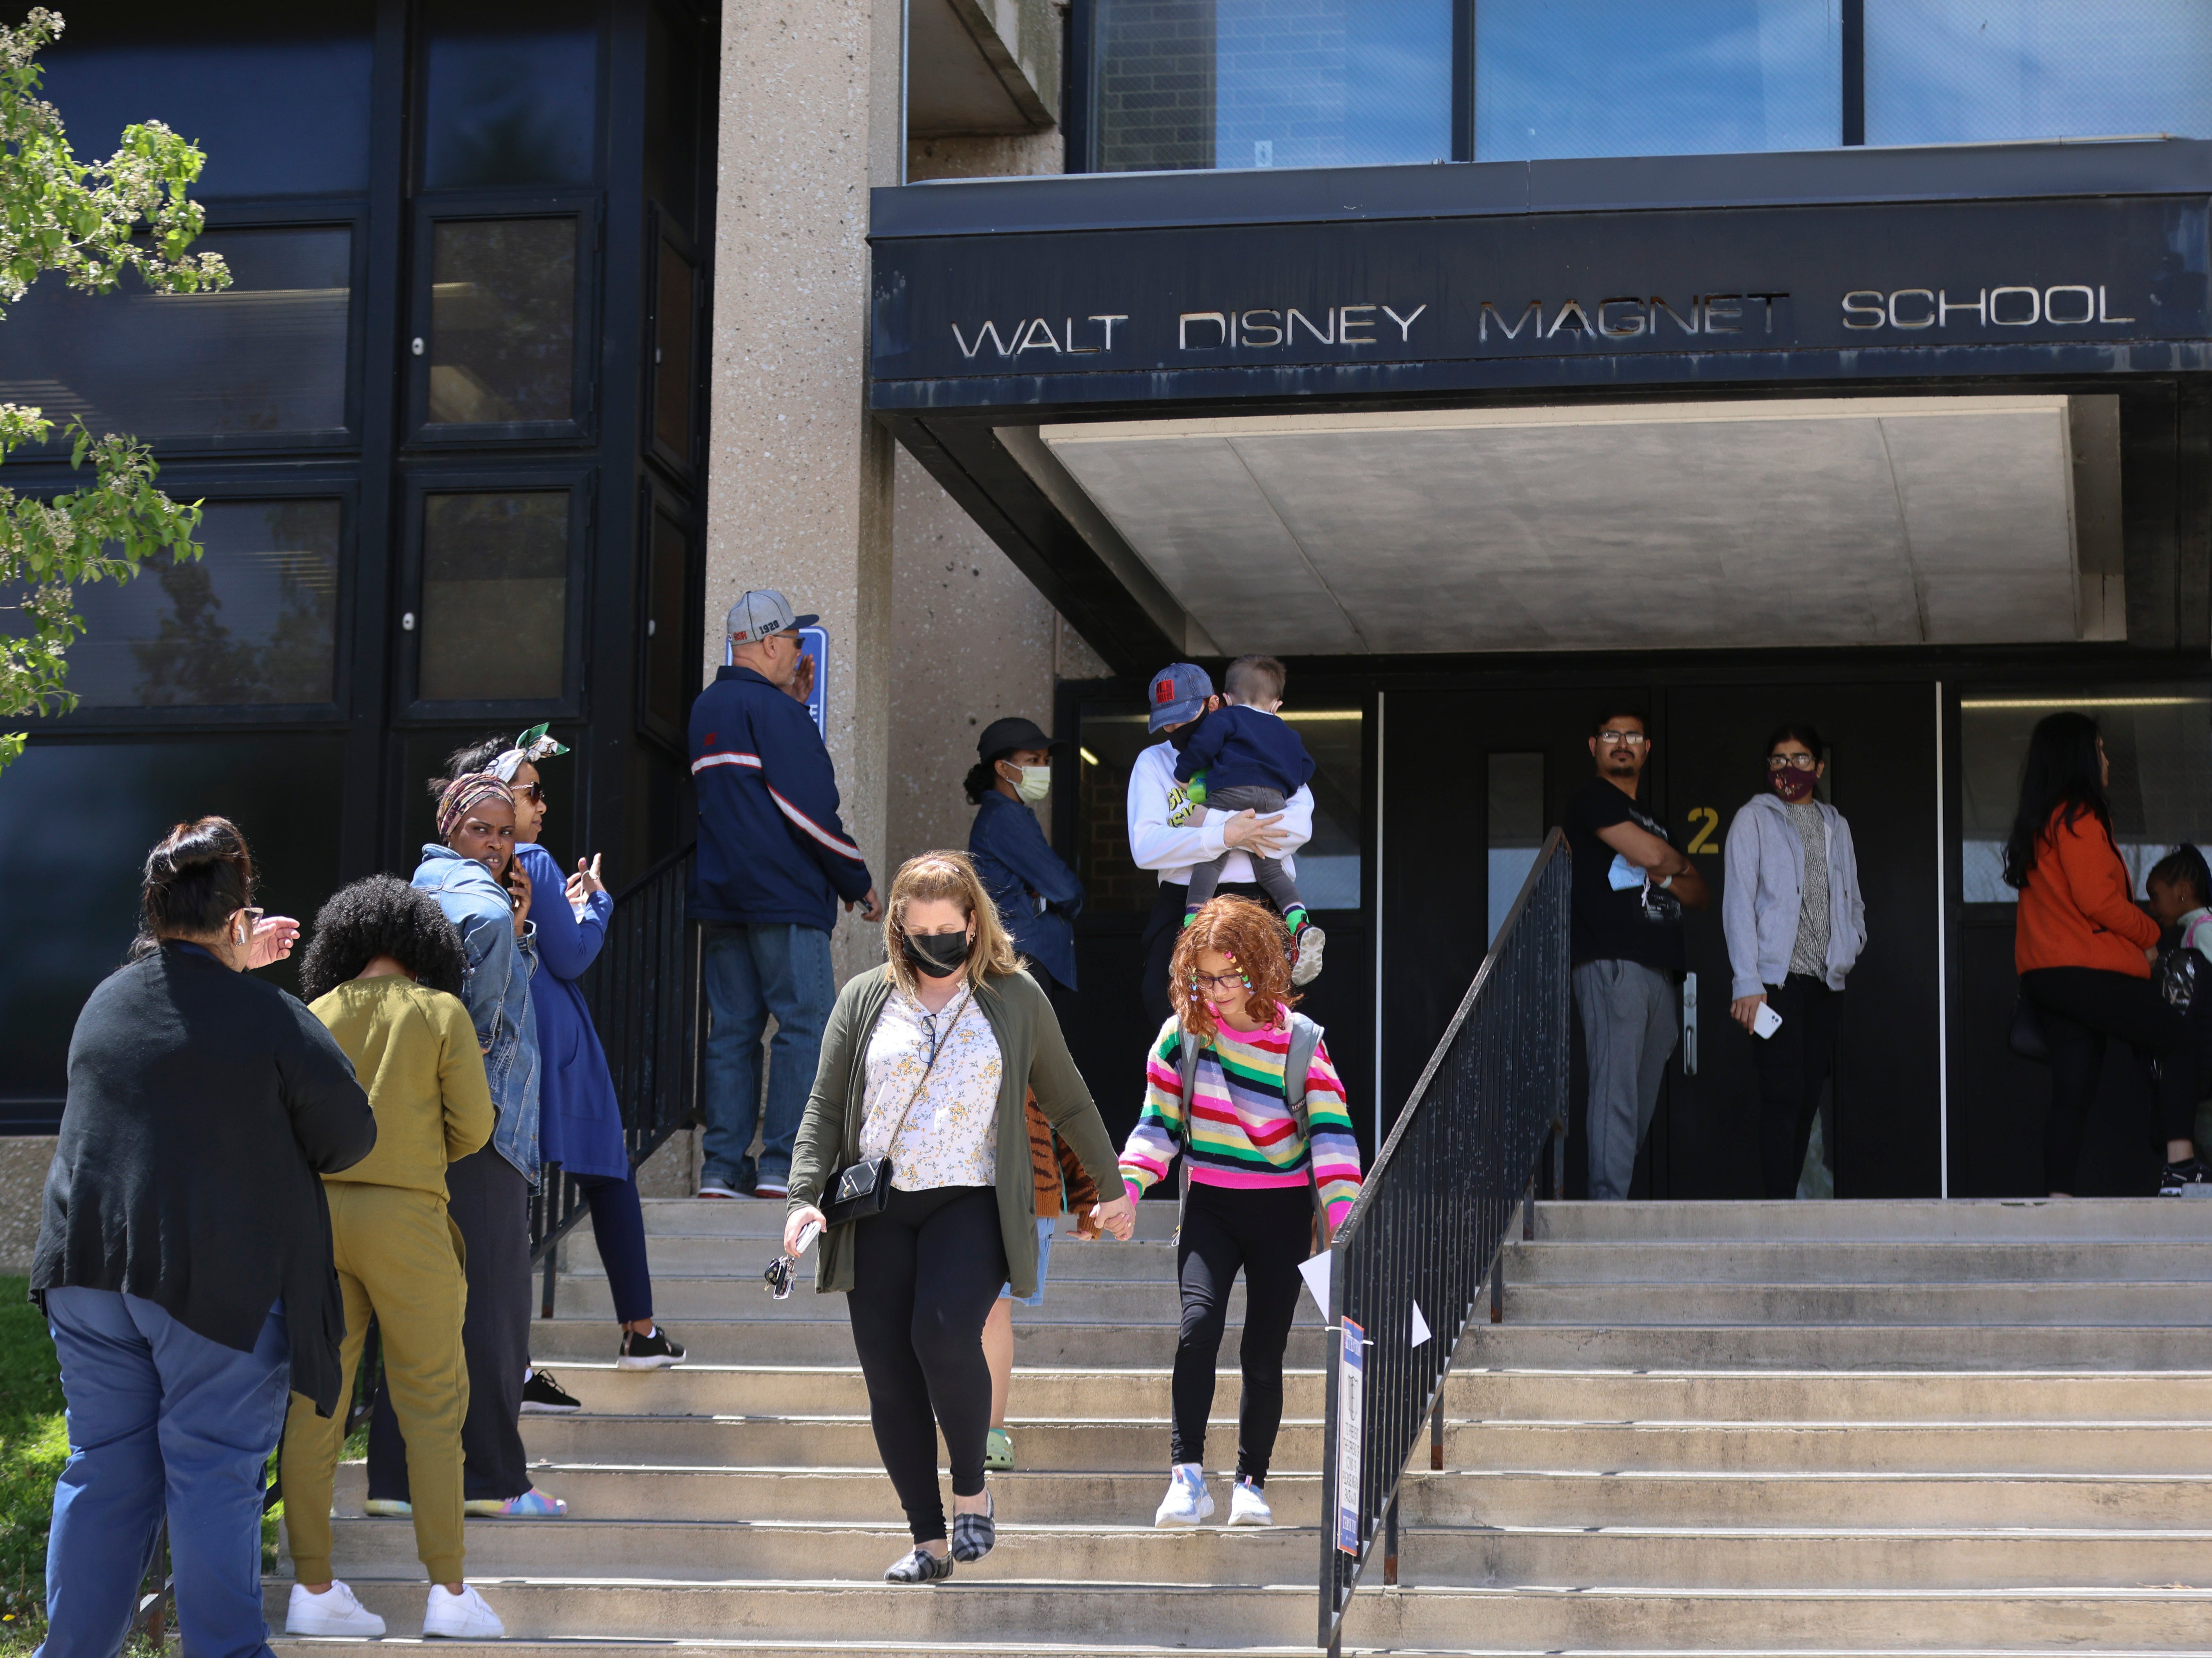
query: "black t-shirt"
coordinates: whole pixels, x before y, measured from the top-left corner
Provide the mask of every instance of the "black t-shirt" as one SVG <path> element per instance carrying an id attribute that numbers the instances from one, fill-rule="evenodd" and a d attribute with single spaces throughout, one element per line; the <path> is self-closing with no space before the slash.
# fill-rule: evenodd
<path id="1" fill-rule="evenodd" d="M 1680 904 L 1673 893 L 1645 882 L 1642 871 L 1626 862 L 1597 832 L 1603 828 L 1630 822 L 1666 841 L 1666 829 L 1638 808 L 1633 800 L 1604 778 L 1593 777 L 1570 799 L 1564 823 L 1572 856 L 1571 961 L 1576 965 L 1599 960 L 1629 960 L 1663 972 L 1680 972 L 1686 966 Z"/>

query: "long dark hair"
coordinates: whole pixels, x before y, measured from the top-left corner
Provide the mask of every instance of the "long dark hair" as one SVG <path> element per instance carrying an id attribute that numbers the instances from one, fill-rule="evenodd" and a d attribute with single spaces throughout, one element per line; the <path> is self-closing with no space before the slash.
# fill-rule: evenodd
<path id="1" fill-rule="evenodd" d="M 516 746 L 508 736 L 495 734 L 456 749 L 450 754 L 443 775 L 426 779 L 428 792 L 434 800 L 441 797 L 448 783 L 464 775 L 485 771 L 497 756 Z"/>
<path id="2" fill-rule="evenodd" d="M 313 1001 L 358 974 L 380 954 L 397 960 L 422 985 L 459 996 L 467 965 L 458 932 L 433 897 L 391 875 L 374 875 L 353 883 L 331 896 L 318 912 L 300 970 L 302 1000 Z"/>
<path id="3" fill-rule="evenodd" d="M 1006 749 L 979 761 L 969 770 L 963 780 L 963 788 L 969 804 L 979 806 L 987 795 L 996 791 L 999 779 L 995 768 L 997 762 L 1009 758 L 1017 750 Z"/>
<path id="4" fill-rule="evenodd" d="M 2061 826 L 2070 827 L 2084 815 L 2092 817 L 2110 833 L 2110 811 L 2099 759 L 2100 729 L 2092 717 L 2068 710 L 2046 716 L 2034 726 L 2022 771 L 2019 806 L 2006 846 L 2003 875 L 2008 885 L 2024 889 L 2037 860 L 2039 846 L 2057 815 Z"/>
<path id="5" fill-rule="evenodd" d="M 2197 900 L 2197 908 L 2212 905 L 2212 867 L 2209 867 L 2203 854 L 2194 844 L 2184 843 L 2160 860 L 2148 873 L 2147 882 L 2191 888 Z"/>
<path id="6" fill-rule="evenodd" d="M 149 851 L 143 870 L 141 929 L 129 954 L 134 961 L 155 950 L 161 936 L 206 936 L 219 930 L 230 914 L 252 904 L 257 881 L 251 851 L 241 832 L 225 817 L 208 816 L 189 824 L 179 823 Z"/>

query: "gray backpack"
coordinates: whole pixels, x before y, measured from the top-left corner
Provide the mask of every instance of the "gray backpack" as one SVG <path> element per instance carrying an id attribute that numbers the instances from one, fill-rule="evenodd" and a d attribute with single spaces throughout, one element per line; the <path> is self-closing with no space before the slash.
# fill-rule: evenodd
<path id="1" fill-rule="evenodd" d="M 1317 1175 L 1312 1161 L 1310 1125 L 1306 1098 L 1306 1081 L 1311 1061 L 1322 1039 L 1325 1028 L 1303 1015 L 1292 1011 L 1285 1070 L 1285 1100 L 1308 1149 L 1310 1188 L 1317 1220 L 1322 1216 Z M 1182 1153 L 1177 1230 L 1178 1234 L 1190 1184 L 1188 1142 L 1193 1089 L 1200 1048 L 1187 1032 L 1180 1032 L 1179 1070 L 1184 1131 L 1178 1146 Z"/>

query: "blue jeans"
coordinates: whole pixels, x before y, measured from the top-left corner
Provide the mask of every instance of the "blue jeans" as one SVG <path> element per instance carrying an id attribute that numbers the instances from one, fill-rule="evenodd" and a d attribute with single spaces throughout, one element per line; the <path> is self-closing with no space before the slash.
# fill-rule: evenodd
<path id="1" fill-rule="evenodd" d="M 769 1048 L 765 1117 L 757 1179 L 780 1186 L 787 1182 L 793 1144 L 817 1070 L 822 1035 L 835 996 L 829 933 L 796 923 L 706 926 L 702 955 L 706 992 L 712 1017 L 704 1063 L 703 1176 L 744 1188 L 750 1184 L 750 1149 L 760 1110 L 762 1040 L 770 1013 L 779 1027 Z"/>
<path id="2" fill-rule="evenodd" d="M 61 1367 L 71 1453 L 55 1488 L 47 1565 L 48 1631 L 38 1658 L 113 1658 L 122 1647 L 166 1509 L 181 1639 L 194 1658 L 245 1658 L 270 1654 L 261 1586 L 260 1533 L 265 1461 L 278 1442 L 289 1399 L 289 1342 L 281 1301 L 270 1310 L 252 1353 L 240 1352 L 188 1330 L 153 1302 L 113 1291 L 70 1287 L 46 1291 L 46 1313 Z"/>

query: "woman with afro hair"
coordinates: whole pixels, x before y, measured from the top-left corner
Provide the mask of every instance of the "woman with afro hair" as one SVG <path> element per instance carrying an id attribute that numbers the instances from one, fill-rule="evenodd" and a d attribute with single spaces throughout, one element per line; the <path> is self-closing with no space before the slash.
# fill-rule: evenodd
<path id="1" fill-rule="evenodd" d="M 462 1429 L 471 1390 L 462 1343 L 466 1283 L 447 1210 L 447 1165 L 480 1150 L 493 1133 L 494 1111 L 480 1046 L 461 991 L 466 963 L 460 939 L 434 897 L 390 876 L 374 876 L 341 889 L 320 910 L 301 968 L 301 990 L 366 1086 L 379 1131 L 374 1150 L 346 1170 L 324 1177 L 345 1320 L 339 1397 L 349 1398 L 372 1314 L 380 1325 L 386 1390 L 404 1434 L 416 1549 L 431 1580 L 423 1634 L 495 1639 L 503 1627 L 475 1589 L 464 1584 Z M 295 1394 L 281 1454 L 288 1536 L 296 1567 L 286 1625 L 291 1635 L 376 1637 L 385 1624 L 331 1575 L 331 1497 L 348 1413 L 318 1417 L 310 1401 Z"/>
<path id="2" fill-rule="evenodd" d="M 1246 899 L 1224 895 L 1199 908 L 1179 937 L 1171 960 L 1172 1009 L 1147 1058 L 1147 1094 L 1119 1165 L 1133 1199 L 1160 1180 L 1179 1152 L 1186 1175 L 1176 1247 L 1182 1318 L 1172 1381 L 1171 1481 L 1155 1516 L 1156 1527 L 1194 1527 L 1215 1511 L 1204 1475 L 1205 1438 L 1231 1286 L 1240 1269 L 1247 1284 L 1237 1474 L 1229 1525 L 1271 1526 L 1264 1485 L 1283 1408 L 1282 1362 L 1301 1284 L 1299 1265 L 1325 1243 L 1360 1191 L 1360 1157 L 1343 1089 L 1316 1023 L 1293 1011 L 1288 933 L 1273 912 Z"/>

